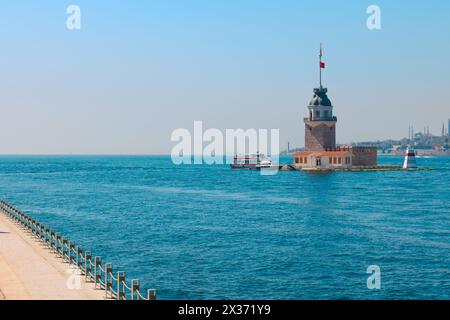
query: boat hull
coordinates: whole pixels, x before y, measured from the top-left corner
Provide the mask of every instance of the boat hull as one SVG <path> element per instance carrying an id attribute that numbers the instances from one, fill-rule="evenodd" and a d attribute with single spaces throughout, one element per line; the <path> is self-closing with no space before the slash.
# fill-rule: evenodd
<path id="1" fill-rule="evenodd" d="M 268 169 L 277 167 L 277 165 L 260 165 L 242 164 L 230 164 L 231 169 L 236 170 L 255 170 Z"/>

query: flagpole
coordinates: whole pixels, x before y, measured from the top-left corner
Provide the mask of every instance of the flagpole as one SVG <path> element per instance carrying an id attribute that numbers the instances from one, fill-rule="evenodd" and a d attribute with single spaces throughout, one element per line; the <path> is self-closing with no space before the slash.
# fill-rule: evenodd
<path id="1" fill-rule="evenodd" d="M 322 74 L 321 76 L 322 70 L 321 64 L 322 62 L 322 43 L 320 44 L 319 61 L 319 77 L 320 85 L 320 89 L 322 89 Z"/>
<path id="2" fill-rule="evenodd" d="M 321 61 L 321 57 L 320 59 L 319 68 L 319 73 L 320 85 L 320 89 L 322 89 L 322 78 L 321 73 L 322 69 L 320 65 Z"/>
<path id="3" fill-rule="evenodd" d="M 319 66 L 319 78 L 320 88 L 322 91 L 322 68 L 320 67 L 320 63 Z M 320 59 L 320 62 L 322 62 L 322 59 Z"/>

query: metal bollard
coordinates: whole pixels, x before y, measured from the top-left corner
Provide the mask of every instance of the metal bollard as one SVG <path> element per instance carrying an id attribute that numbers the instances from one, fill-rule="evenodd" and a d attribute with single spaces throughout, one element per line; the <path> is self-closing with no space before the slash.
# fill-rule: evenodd
<path id="1" fill-rule="evenodd" d="M 68 255 L 68 240 L 64 238 L 62 238 L 62 256 L 65 261 Z"/>
<path id="2" fill-rule="evenodd" d="M 96 289 L 97 287 L 97 281 L 101 280 L 101 271 L 100 269 L 102 265 L 102 257 L 98 256 L 97 255 L 94 259 L 94 284 Z M 100 271 L 100 274 L 97 273 Z"/>
<path id="3" fill-rule="evenodd" d="M 113 271 L 113 267 L 112 263 L 106 263 L 105 266 L 105 273 L 104 277 L 105 287 L 105 297 L 108 298 L 108 291 L 109 293 L 112 289 L 112 281 L 110 281 L 110 274 L 111 276 Z"/>
<path id="4" fill-rule="evenodd" d="M 147 292 L 147 299 L 150 300 L 156 300 L 157 294 L 156 289 L 148 289 Z"/>
<path id="5" fill-rule="evenodd" d="M 56 244 L 55 242 L 56 247 L 56 251 L 57 255 L 60 255 L 61 241 L 61 235 L 60 233 L 56 233 Z"/>
<path id="6" fill-rule="evenodd" d="M 43 241 L 45 240 L 45 226 L 41 224 L 40 230 L 39 237 L 40 240 Z"/>
<path id="7" fill-rule="evenodd" d="M 35 223 L 35 227 L 34 234 L 32 234 L 36 237 L 38 237 L 39 233 L 39 230 L 40 226 L 39 222 L 36 221 Z"/>
<path id="8" fill-rule="evenodd" d="M 91 278 L 90 274 L 92 270 L 92 254 L 90 251 L 86 251 L 85 254 L 85 264 L 84 268 L 85 274 L 85 281 L 90 280 Z"/>
<path id="9" fill-rule="evenodd" d="M 53 231 L 51 231 L 50 236 L 50 248 L 56 250 L 58 249 L 56 249 L 55 240 L 55 232 Z"/>
<path id="10" fill-rule="evenodd" d="M 77 267 L 81 269 L 82 268 L 80 256 L 81 257 L 83 253 L 83 251 L 82 247 L 78 246 L 77 247 L 77 257 L 76 259 Z"/>
<path id="11" fill-rule="evenodd" d="M 39 229 L 39 222 L 35 220 L 34 228 L 34 232 L 33 235 L 36 236 L 38 235 Z"/>
<path id="12" fill-rule="evenodd" d="M 45 237 L 46 235 L 45 230 L 45 226 L 43 225 L 41 225 L 40 240 L 45 243 Z"/>
<path id="13" fill-rule="evenodd" d="M 125 281 L 125 276 L 126 278 L 125 272 L 118 272 L 117 275 L 117 300 L 124 300 L 125 296 L 125 293 L 123 289 L 123 284 Z"/>
<path id="14" fill-rule="evenodd" d="M 139 299 L 139 295 L 137 293 L 140 289 L 140 280 L 136 279 L 133 279 L 132 282 L 131 301 L 132 299 L 133 301 L 136 293 L 136 297 L 138 301 Z"/>
<path id="15" fill-rule="evenodd" d="M 73 254 L 75 254 L 74 249 L 75 251 L 75 242 L 71 240 L 70 242 L 69 240 L 69 264 L 73 264 L 75 259 L 75 255 Z"/>
<path id="16" fill-rule="evenodd" d="M 51 229 L 47 228 L 45 230 L 45 242 L 48 246 L 50 242 L 50 230 Z"/>

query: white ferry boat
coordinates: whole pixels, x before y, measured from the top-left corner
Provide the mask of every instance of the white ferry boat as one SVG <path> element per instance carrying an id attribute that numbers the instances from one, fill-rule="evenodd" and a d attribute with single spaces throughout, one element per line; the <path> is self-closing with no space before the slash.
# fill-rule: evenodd
<path id="1" fill-rule="evenodd" d="M 259 170 L 263 168 L 271 168 L 273 164 L 271 159 L 265 156 L 258 153 L 255 155 L 245 155 L 241 157 L 235 155 L 233 159 L 233 163 L 231 164 L 230 165 L 232 169 L 240 169 L 255 170 Z"/>

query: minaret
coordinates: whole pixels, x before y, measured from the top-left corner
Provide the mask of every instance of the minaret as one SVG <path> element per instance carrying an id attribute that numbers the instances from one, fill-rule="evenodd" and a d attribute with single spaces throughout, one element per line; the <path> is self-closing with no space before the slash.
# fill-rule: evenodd
<path id="1" fill-rule="evenodd" d="M 322 87 L 322 71 L 325 67 L 325 64 L 322 60 L 323 52 L 321 44 L 320 48 L 319 59 L 319 87 L 313 89 L 314 95 L 308 106 L 309 112 L 309 117 L 304 119 L 305 127 L 305 151 L 325 151 L 328 149 L 332 149 L 336 147 L 336 134 L 335 134 L 337 119 L 333 114 L 333 106 L 327 95 L 327 88 Z"/>
<path id="2" fill-rule="evenodd" d="M 450 139 L 450 119 L 448 119 L 447 130 L 447 135 Z"/>

